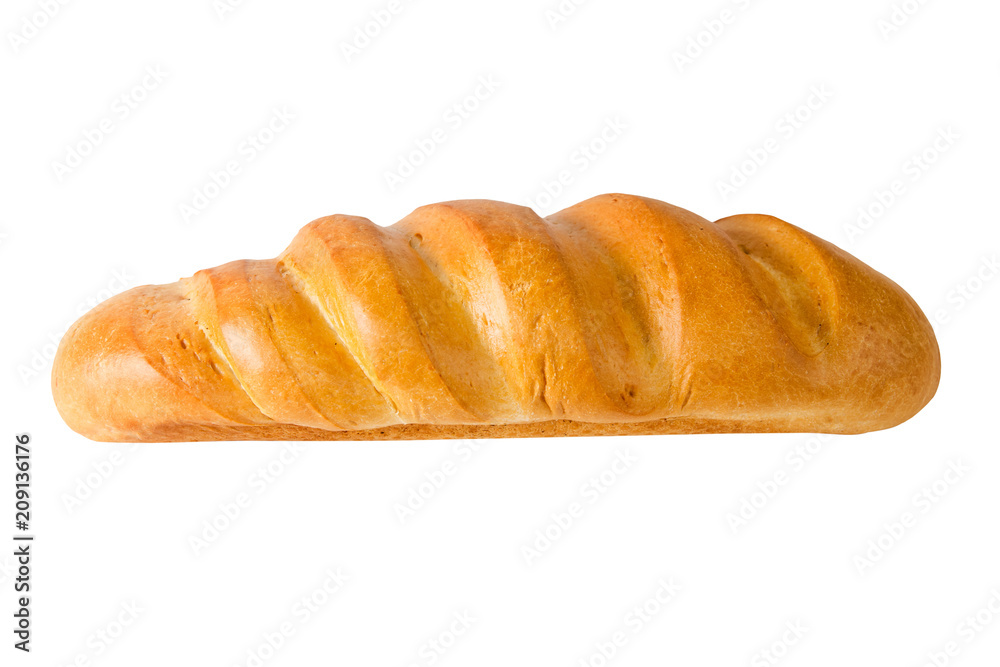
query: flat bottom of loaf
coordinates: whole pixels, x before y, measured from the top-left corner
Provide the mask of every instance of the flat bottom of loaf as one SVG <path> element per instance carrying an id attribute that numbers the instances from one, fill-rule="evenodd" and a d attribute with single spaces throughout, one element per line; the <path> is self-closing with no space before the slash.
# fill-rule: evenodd
<path id="1" fill-rule="evenodd" d="M 557 420 L 516 424 L 488 425 L 427 425 L 423 424 L 395 425 L 376 429 L 332 431 L 293 425 L 221 426 L 199 424 L 173 425 L 145 434 L 138 434 L 121 440 L 140 442 L 234 441 L 244 440 L 335 441 L 524 438 L 591 436 L 789 432 L 852 434 L 870 429 L 845 428 L 839 424 L 804 424 L 802 419 L 732 420 L 681 418 L 670 418 L 658 420 L 624 423 L 592 423 L 564 420 Z"/>

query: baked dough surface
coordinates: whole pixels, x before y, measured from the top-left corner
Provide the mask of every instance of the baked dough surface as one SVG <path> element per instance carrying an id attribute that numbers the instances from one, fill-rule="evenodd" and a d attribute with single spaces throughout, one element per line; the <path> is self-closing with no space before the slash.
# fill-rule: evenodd
<path id="1" fill-rule="evenodd" d="M 231 262 L 168 285 L 138 287 L 100 304 L 72 326 L 61 342 L 52 373 L 53 392 L 59 412 L 73 429 L 94 440 L 114 441 L 427 439 L 743 432 L 857 433 L 891 427 L 911 417 L 933 397 L 940 376 L 940 357 L 933 330 L 915 302 L 896 284 L 837 247 L 770 215 L 739 215 L 713 222 L 658 200 L 611 193 L 591 199 L 543 219 L 524 207 L 483 199 L 424 206 L 391 227 L 380 227 L 365 218 L 339 215 L 314 220 L 275 260 Z"/>

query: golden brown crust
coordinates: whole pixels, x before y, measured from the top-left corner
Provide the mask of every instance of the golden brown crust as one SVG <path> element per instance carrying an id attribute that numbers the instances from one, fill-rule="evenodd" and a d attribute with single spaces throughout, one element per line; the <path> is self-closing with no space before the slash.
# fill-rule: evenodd
<path id="1" fill-rule="evenodd" d="M 906 420 L 930 400 L 937 386 L 941 364 L 933 331 L 919 308 L 902 289 L 842 250 L 773 216 L 738 215 L 713 223 L 657 200 L 616 194 L 593 198 L 543 220 L 524 207 L 483 200 L 452 202 L 423 207 L 391 227 L 381 228 L 363 218 L 336 215 L 309 223 L 277 260 L 232 262 L 171 285 L 137 288 L 105 302 L 78 321 L 62 340 L 53 371 L 53 392 L 60 412 L 71 427 L 92 439 L 116 441 L 242 440 L 249 439 L 346 440 L 791 431 L 854 433 L 886 428 Z"/>

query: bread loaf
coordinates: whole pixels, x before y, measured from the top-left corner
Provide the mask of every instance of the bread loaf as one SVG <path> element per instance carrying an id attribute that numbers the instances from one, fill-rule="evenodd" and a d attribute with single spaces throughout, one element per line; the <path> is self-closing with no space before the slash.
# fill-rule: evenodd
<path id="1" fill-rule="evenodd" d="M 61 341 L 51 377 L 55 401 L 68 426 L 91 439 L 109 441 L 274 440 L 346 440 L 745 432 L 857 433 L 895 426 L 929 402 L 938 384 L 941 360 L 932 328 L 918 306 L 899 286 L 842 250 L 788 223 L 767 215 L 739 215 L 713 222 L 654 199 L 612 193 L 591 199 L 543 219 L 527 208 L 483 199 L 424 206 L 389 228 L 341 214 L 314 220 L 275 260 L 231 262 L 168 285 L 138 287 L 108 300 L 76 322 Z"/>

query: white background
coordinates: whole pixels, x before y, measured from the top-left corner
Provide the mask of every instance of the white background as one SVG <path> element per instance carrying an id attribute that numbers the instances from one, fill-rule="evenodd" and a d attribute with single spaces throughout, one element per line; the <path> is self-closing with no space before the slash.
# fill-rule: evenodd
<path id="1" fill-rule="evenodd" d="M 8 0 L 1 11 L 0 256 L 4 283 L 2 540 L 13 533 L 13 435 L 30 431 L 34 449 L 33 653 L 12 650 L 12 547 L 1 549 L 3 665 L 248 665 L 261 653 L 266 665 L 650 665 L 763 665 L 772 646 L 782 665 L 921 665 L 955 641 L 948 665 L 994 665 L 1000 652 L 1000 578 L 1000 461 L 996 425 L 1000 282 L 988 263 L 1000 249 L 996 208 L 1000 5 L 985 1 L 908 3 L 894 15 L 891 1 L 587 2 L 553 26 L 552 2 L 404 1 L 388 25 L 349 61 L 342 49 L 386 2 L 247 2 L 221 14 L 213 1 L 154 3 L 97 0 L 59 5 L 50 19 L 33 0 Z M 818 441 L 806 434 L 488 441 L 468 460 L 448 442 L 310 444 L 284 466 L 277 443 L 164 444 L 129 447 L 92 443 L 66 428 L 53 406 L 48 385 L 53 342 L 88 305 L 127 285 L 167 281 L 237 258 L 275 256 L 307 221 L 331 213 L 358 214 L 389 225 L 421 204 L 465 197 L 534 203 L 542 214 L 612 190 L 661 198 L 712 219 L 748 211 L 774 214 L 840 245 L 903 286 L 935 321 L 944 362 L 939 394 L 916 418 L 890 431 Z M 404 524 L 393 507 L 449 459 L 459 470 Z M 522 549 L 575 501 L 584 513 L 530 565 Z M 621 451 L 637 459 L 592 505 L 581 489 Z M 437 127 L 447 139 L 393 190 L 385 179 Z M 293 606 L 339 568 L 350 579 L 305 621 Z M 190 541 L 243 492 L 251 503 L 197 555 Z M 241 171 L 188 221 L 180 210 L 233 158 Z M 295 116 L 251 161 L 241 144 L 267 126 L 275 108 Z M 656 594 L 661 577 L 682 589 L 639 627 L 626 614 Z M 480 76 L 498 83 L 463 120 L 447 121 L 449 108 L 475 94 Z M 442 655 L 429 647 L 464 612 L 476 620 Z M 945 475 L 951 463 L 968 469 L 931 502 L 914 497 Z M 580 152 L 610 121 L 620 127 L 587 159 Z M 294 632 L 276 652 L 260 646 L 286 621 Z M 627 642 L 605 661 L 597 648 L 621 630 Z M 281 471 L 261 494 L 255 471 L 270 464 Z M 744 526 L 731 524 L 745 499 L 759 506 Z M 877 213 L 861 233 L 848 233 L 862 207 Z M 897 539 L 883 533 L 908 512 L 915 518 Z M 142 610 L 121 633 L 116 621 L 133 602 Z M 91 151 L 85 143 L 103 121 L 112 128 Z M 543 196 L 563 169 L 570 175 L 557 197 Z M 741 171 L 753 173 L 724 197 L 719 188 Z M 897 178 L 899 195 L 883 210 L 878 204 Z M 88 153 L 74 169 L 61 169 L 72 151 Z M 744 162 L 774 140 L 762 166 Z M 808 461 L 789 451 L 821 445 Z M 983 609 L 979 632 L 964 620 Z M 97 631 L 117 634 L 109 648 Z"/>

